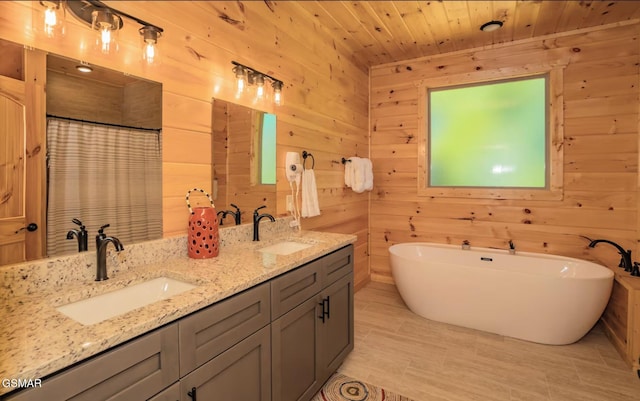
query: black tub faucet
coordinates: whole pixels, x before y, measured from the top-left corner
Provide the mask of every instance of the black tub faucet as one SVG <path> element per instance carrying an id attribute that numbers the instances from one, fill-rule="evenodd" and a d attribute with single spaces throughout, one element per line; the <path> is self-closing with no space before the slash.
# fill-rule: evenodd
<path id="1" fill-rule="evenodd" d="M 253 241 L 259 241 L 259 224 L 261 219 L 266 218 L 270 219 L 273 222 L 275 222 L 275 218 L 272 215 L 268 214 L 259 214 L 258 211 L 259 210 L 267 207 L 263 205 L 254 210 L 253 215 Z"/>
<path id="2" fill-rule="evenodd" d="M 119 240 L 115 237 L 107 236 L 104 232 L 105 228 L 109 227 L 109 224 L 106 224 L 99 229 L 96 238 L 97 267 L 96 281 L 102 281 L 108 279 L 107 271 L 106 254 L 107 246 L 110 242 L 113 244 L 117 252 L 124 250 L 124 248 Z"/>
<path id="3" fill-rule="evenodd" d="M 88 234 L 85 227 L 79 219 L 73 218 L 72 221 L 73 223 L 78 225 L 80 227 L 77 229 L 67 231 L 67 237 L 66 235 L 67 240 L 73 239 L 75 235 L 78 243 L 78 252 L 83 252 L 88 250 Z"/>
<path id="4" fill-rule="evenodd" d="M 621 256 L 621 259 L 618 267 L 624 267 L 625 271 L 630 272 L 633 270 L 633 265 L 631 257 L 631 250 L 626 250 L 619 245 L 612 241 L 603 239 L 599 239 L 595 240 L 592 240 L 589 245 L 590 248 L 594 248 L 597 244 L 602 242 L 607 243 L 615 247 L 618 251 Z"/>

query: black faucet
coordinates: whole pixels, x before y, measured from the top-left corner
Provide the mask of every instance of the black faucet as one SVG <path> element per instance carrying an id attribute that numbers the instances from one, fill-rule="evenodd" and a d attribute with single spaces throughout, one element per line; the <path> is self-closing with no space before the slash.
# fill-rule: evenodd
<path id="1" fill-rule="evenodd" d="M 240 225 L 241 223 L 241 212 L 238 206 L 232 203 L 230 205 L 236 209 L 236 211 L 235 212 L 230 210 L 226 212 L 229 214 L 233 215 L 234 217 L 235 225 Z"/>
<path id="2" fill-rule="evenodd" d="M 508 245 L 509 243 L 509 254 L 515 255 L 516 251 L 515 245 L 514 244 L 512 240 L 509 240 Z"/>
<path id="3" fill-rule="evenodd" d="M 258 211 L 259 210 L 267 207 L 263 205 L 254 210 L 253 215 L 253 241 L 259 241 L 259 223 L 262 218 L 267 218 L 271 220 L 273 222 L 275 222 L 275 218 L 272 215 L 268 214 L 259 214 Z"/>
<path id="4" fill-rule="evenodd" d="M 633 266 L 631 256 L 631 250 L 625 250 L 619 245 L 612 241 L 607 240 L 603 239 L 598 239 L 596 240 L 592 240 L 589 245 L 590 248 L 594 248 L 596 244 L 602 242 L 607 243 L 615 247 L 618 251 L 621 256 L 621 259 L 618 267 L 624 267 L 626 272 L 630 272 L 633 270 Z"/>
<path id="5" fill-rule="evenodd" d="M 107 273 L 106 260 L 106 250 L 109 243 L 113 244 L 117 252 L 124 250 L 124 248 L 119 240 L 115 237 L 108 236 L 104 233 L 104 229 L 110 226 L 108 223 L 99 229 L 96 238 L 97 267 L 96 281 L 102 281 L 108 279 Z"/>
<path id="6" fill-rule="evenodd" d="M 220 217 L 219 224 L 219 225 L 223 225 L 224 224 L 224 220 L 229 212 L 230 211 L 224 210 L 217 212 L 217 216 Z"/>
<path id="7" fill-rule="evenodd" d="M 72 221 L 73 223 L 78 225 L 79 229 L 72 230 L 68 231 L 66 238 L 69 240 L 75 236 L 77 240 L 78 244 L 78 252 L 83 252 L 88 250 L 88 234 L 85 227 L 79 219 L 73 218 Z"/>
<path id="8" fill-rule="evenodd" d="M 222 216 L 220 219 L 220 225 L 223 225 L 223 222 L 227 215 L 233 215 L 234 219 L 235 225 L 240 225 L 241 223 L 241 212 L 239 208 L 234 204 L 229 204 L 237 210 L 235 212 L 231 210 L 224 210 L 217 213 L 218 216 Z"/>

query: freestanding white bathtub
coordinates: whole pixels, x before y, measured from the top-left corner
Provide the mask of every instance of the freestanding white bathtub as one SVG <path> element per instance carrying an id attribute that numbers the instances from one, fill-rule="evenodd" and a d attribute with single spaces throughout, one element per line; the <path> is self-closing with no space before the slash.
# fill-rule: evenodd
<path id="1" fill-rule="evenodd" d="M 610 269 L 594 263 L 573 258 L 522 252 L 511 255 L 506 251 L 484 248 L 473 248 L 464 251 L 460 246 L 426 243 L 402 243 L 389 247 L 392 274 L 397 287 L 404 301 L 413 312 L 428 319 L 480 330 L 539 343 L 556 345 L 573 343 L 583 337 L 599 319 L 610 297 L 614 274 Z"/>

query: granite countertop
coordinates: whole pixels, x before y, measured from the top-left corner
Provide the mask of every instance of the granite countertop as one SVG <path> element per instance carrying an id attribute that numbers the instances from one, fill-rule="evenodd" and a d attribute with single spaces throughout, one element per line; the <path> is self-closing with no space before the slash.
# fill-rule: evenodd
<path id="1" fill-rule="evenodd" d="M 13 295 L 3 300 L 0 331 L 0 379 L 35 379 L 43 377 L 205 307 L 356 241 L 356 235 L 303 231 L 294 235 L 282 233 L 259 242 L 243 242 L 221 247 L 219 257 L 208 259 L 189 259 L 186 255 L 174 257 L 158 263 L 147 263 L 120 271 L 109 271 L 110 280 L 98 282 L 92 280 L 64 281 L 49 288 Z M 58 312 L 55 307 L 161 276 L 181 280 L 198 286 L 194 289 L 93 325 L 85 326 Z M 265 254 L 258 249 L 285 240 L 291 240 L 313 245 L 290 255 Z M 0 386 L 0 395 L 13 389 Z M 0 283 L 6 288 L 11 285 L 6 283 Z"/>

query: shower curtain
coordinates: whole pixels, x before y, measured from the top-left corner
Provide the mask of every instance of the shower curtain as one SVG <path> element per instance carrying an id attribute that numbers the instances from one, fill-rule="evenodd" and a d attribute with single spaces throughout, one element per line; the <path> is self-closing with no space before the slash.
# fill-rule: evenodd
<path id="1" fill-rule="evenodd" d="M 123 245 L 162 237 L 162 158 L 160 130 L 139 129 L 49 117 L 47 121 L 47 147 L 48 151 L 47 250 L 49 256 L 77 251 L 77 240 L 67 240 L 67 232 L 78 227 L 72 223 L 73 217 L 81 220 L 89 232 L 89 250 L 95 250 L 95 236 L 102 225 L 110 224 L 105 233 L 119 238 Z"/>

